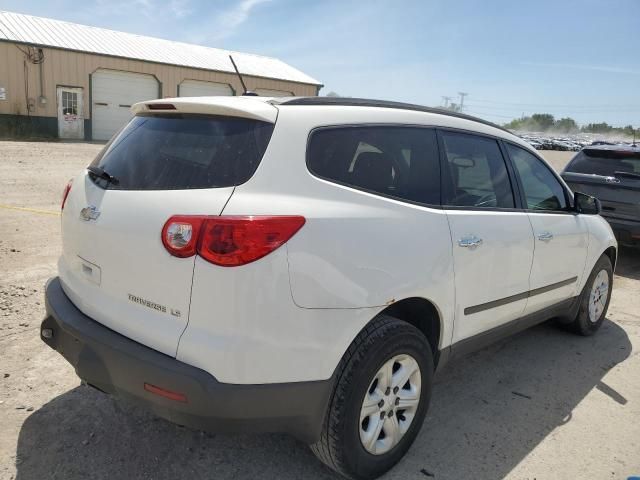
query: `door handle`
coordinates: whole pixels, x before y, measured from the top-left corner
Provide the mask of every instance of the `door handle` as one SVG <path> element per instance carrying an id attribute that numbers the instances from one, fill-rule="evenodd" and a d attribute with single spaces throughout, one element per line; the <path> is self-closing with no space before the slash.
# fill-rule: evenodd
<path id="1" fill-rule="evenodd" d="M 547 242 L 551 241 L 554 237 L 552 233 L 547 231 L 546 231 L 539 234 L 538 235 L 538 239 L 541 241 Z"/>
<path id="2" fill-rule="evenodd" d="M 605 179 L 606 182 L 609 183 L 620 183 L 620 179 L 616 177 L 612 176 L 607 176 Z"/>
<path id="3" fill-rule="evenodd" d="M 463 237 L 458 240 L 458 244 L 460 247 L 467 248 L 473 250 L 479 246 L 482 245 L 483 241 L 482 239 L 474 235 L 470 235 Z"/>

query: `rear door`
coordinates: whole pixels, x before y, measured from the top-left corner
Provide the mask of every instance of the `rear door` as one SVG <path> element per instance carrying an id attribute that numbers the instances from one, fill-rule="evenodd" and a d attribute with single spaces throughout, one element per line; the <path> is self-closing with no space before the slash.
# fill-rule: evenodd
<path id="1" fill-rule="evenodd" d="M 449 131 L 440 131 L 441 149 L 444 155 L 443 170 L 443 203 L 449 222 L 453 245 L 456 303 L 454 342 L 473 336 L 504 324 L 521 316 L 526 305 L 530 271 L 533 257 L 533 239 L 531 226 L 526 213 L 518 208 L 511 178 L 499 144 L 494 138 Z"/>
<path id="2" fill-rule="evenodd" d="M 530 280 L 530 293 L 525 313 L 531 313 L 573 297 L 579 293 L 577 289 L 584 270 L 587 251 L 587 228 L 583 218 L 571 210 L 569 195 L 559 178 L 546 163 L 530 152 L 519 146 L 505 142 L 506 149 L 510 157 L 517 175 L 523 197 L 522 201 L 526 206 L 535 237 L 535 248 Z"/>
<path id="3" fill-rule="evenodd" d="M 71 299 L 84 313 L 110 328 L 168 355 L 175 355 L 179 338 L 188 320 L 194 258 L 178 258 L 170 255 L 162 245 L 161 234 L 164 223 L 173 215 L 219 215 L 233 192 L 234 186 L 246 181 L 256 170 L 274 127 L 271 123 L 241 118 L 181 114 L 136 116 L 90 165 L 99 169 L 81 174 L 75 179 L 62 215 L 63 253 L 59 266 L 64 289 Z M 113 177 L 101 176 L 99 168 Z"/>

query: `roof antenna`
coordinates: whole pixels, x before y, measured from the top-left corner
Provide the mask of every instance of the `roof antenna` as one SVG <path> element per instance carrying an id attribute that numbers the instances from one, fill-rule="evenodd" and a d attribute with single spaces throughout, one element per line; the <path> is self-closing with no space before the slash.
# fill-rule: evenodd
<path id="1" fill-rule="evenodd" d="M 242 95 L 245 96 L 258 96 L 257 92 L 249 91 L 247 88 L 245 84 L 242 76 L 239 71 L 233 58 L 230 54 L 229 57 L 237 75 L 242 85 L 244 91 Z"/>

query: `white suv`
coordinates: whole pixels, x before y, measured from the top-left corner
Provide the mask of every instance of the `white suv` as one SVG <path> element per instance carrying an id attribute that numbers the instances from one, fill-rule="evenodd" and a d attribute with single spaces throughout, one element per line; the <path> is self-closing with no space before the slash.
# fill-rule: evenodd
<path id="1" fill-rule="evenodd" d="M 594 198 L 572 192 L 527 143 L 493 124 L 459 114 L 397 103 L 335 98 L 282 99 L 205 97 L 155 100 L 134 105 L 135 117 L 65 189 L 62 219 L 63 248 L 58 276 L 46 286 L 47 318 L 42 322 L 41 338 L 73 364 L 80 378 L 98 389 L 145 404 L 157 414 L 179 424 L 216 431 L 281 431 L 305 440 L 324 463 L 349 478 L 373 478 L 390 468 L 404 455 L 420 430 L 429 403 L 434 373 L 450 358 L 552 317 L 584 336 L 594 333 L 603 322 L 611 292 L 617 243 Z"/>

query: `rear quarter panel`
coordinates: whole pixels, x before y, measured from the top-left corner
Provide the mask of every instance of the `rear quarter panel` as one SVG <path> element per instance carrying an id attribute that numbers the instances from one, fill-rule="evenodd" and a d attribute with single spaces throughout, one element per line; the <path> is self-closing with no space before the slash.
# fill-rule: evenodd
<path id="1" fill-rule="evenodd" d="M 305 215 L 306 224 L 287 244 L 291 299 L 299 307 L 305 309 L 380 309 L 404 298 L 421 297 L 431 301 L 440 312 L 443 329 L 441 338 L 445 344 L 449 344 L 453 320 L 454 288 L 451 255 L 451 239 L 447 218 L 443 211 L 374 195 L 317 178 L 308 171 L 306 164 L 306 150 L 309 133 L 316 127 L 331 125 L 370 124 L 386 124 L 393 123 L 432 126 L 429 115 L 419 112 L 373 109 L 358 107 L 283 107 L 280 112 L 272 140 L 253 179 L 237 188 L 224 211 L 224 215 L 245 214 Z"/>

